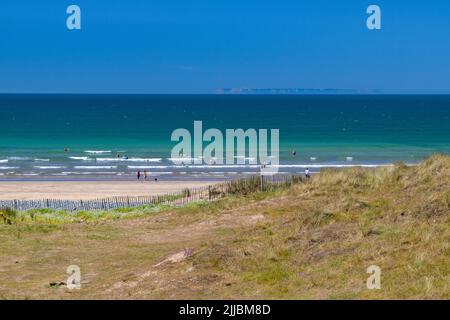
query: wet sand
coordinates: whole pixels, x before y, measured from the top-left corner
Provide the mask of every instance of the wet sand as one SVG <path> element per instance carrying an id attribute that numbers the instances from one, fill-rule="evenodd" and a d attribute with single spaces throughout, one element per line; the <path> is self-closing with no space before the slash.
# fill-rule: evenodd
<path id="1" fill-rule="evenodd" d="M 217 183 L 219 181 L 160 181 L 156 182 L 152 181 L 143 182 L 133 181 L 58 181 L 54 182 L 14 181 L 2 181 L 0 184 L 0 200 L 30 200 L 53 199 L 78 200 L 85 200 L 118 196 L 145 196 L 163 194 L 180 191 L 186 188 L 198 188 Z"/>

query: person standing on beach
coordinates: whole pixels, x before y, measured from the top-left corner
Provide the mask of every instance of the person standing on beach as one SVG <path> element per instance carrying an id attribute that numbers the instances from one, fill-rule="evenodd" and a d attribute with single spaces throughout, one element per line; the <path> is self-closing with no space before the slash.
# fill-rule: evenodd
<path id="1" fill-rule="evenodd" d="M 309 168 L 306 168 L 305 172 L 305 176 L 308 180 L 310 177 L 310 173 Z"/>
<path id="2" fill-rule="evenodd" d="M 144 180 L 147 181 L 148 177 L 148 175 L 147 170 L 144 170 Z"/>
<path id="3" fill-rule="evenodd" d="M 139 171 L 137 171 L 137 180 L 140 180 L 141 174 L 141 172 Z"/>

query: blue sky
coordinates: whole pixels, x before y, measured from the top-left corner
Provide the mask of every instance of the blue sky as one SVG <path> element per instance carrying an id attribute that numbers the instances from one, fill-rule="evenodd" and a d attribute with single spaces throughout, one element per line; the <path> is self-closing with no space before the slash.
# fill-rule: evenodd
<path id="1" fill-rule="evenodd" d="M 77 93 L 212 93 L 215 89 L 224 87 L 275 88 L 336 88 L 365 90 L 380 89 L 389 92 L 413 92 L 450 93 L 450 0 L 423 1 L 403 0 L 388 1 L 334 0 L 283 1 L 243 0 L 129 0 L 47 0 L 43 1 L 17 0 L 2 0 L 0 6 L 0 92 Z M 371 4 L 378 4 L 382 10 L 382 31 L 369 31 L 366 27 L 366 8 Z M 66 8 L 71 4 L 80 5 L 82 12 L 82 31 L 69 31 L 66 27 Z"/>

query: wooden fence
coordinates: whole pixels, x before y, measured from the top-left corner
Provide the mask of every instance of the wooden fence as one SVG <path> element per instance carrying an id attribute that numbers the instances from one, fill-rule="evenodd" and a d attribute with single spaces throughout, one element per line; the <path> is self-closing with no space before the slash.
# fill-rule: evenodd
<path id="1" fill-rule="evenodd" d="M 292 176 L 279 175 L 275 176 L 253 176 L 249 178 L 235 180 L 200 188 L 190 189 L 186 189 L 176 192 L 162 195 L 131 197 L 129 196 L 119 197 L 113 197 L 90 200 L 69 200 L 53 199 L 31 200 L 0 200 L 0 208 L 9 208 L 21 211 L 33 209 L 49 209 L 74 211 L 81 210 L 106 210 L 129 207 L 138 207 L 148 205 L 160 205 L 164 204 L 173 205 L 180 205 L 197 201 L 208 201 L 217 199 L 232 194 L 247 194 L 270 189 L 275 189 L 301 182 L 303 179 L 299 176 Z"/>

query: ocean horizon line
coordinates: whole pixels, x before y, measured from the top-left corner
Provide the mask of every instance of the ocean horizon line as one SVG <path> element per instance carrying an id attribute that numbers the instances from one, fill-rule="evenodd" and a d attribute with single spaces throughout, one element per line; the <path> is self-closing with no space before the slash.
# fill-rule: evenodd
<path id="1" fill-rule="evenodd" d="M 318 96 L 396 96 L 450 96 L 450 91 L 448 92 L 358 92 L 352 93 L 348 92 L 342 93 L 335 92 L 329 93 L 324 92 L 316 93 L 222 93 L 210 92 L 198 93 L 190 92 L 156 93 L 143 93 L 133 92 L 129 93 L 121 92 L 120 93 L 114 92 L 109 93 L 107 92 L 0 92 L 0 96 L 58 96 L 242 96 Z"/>

